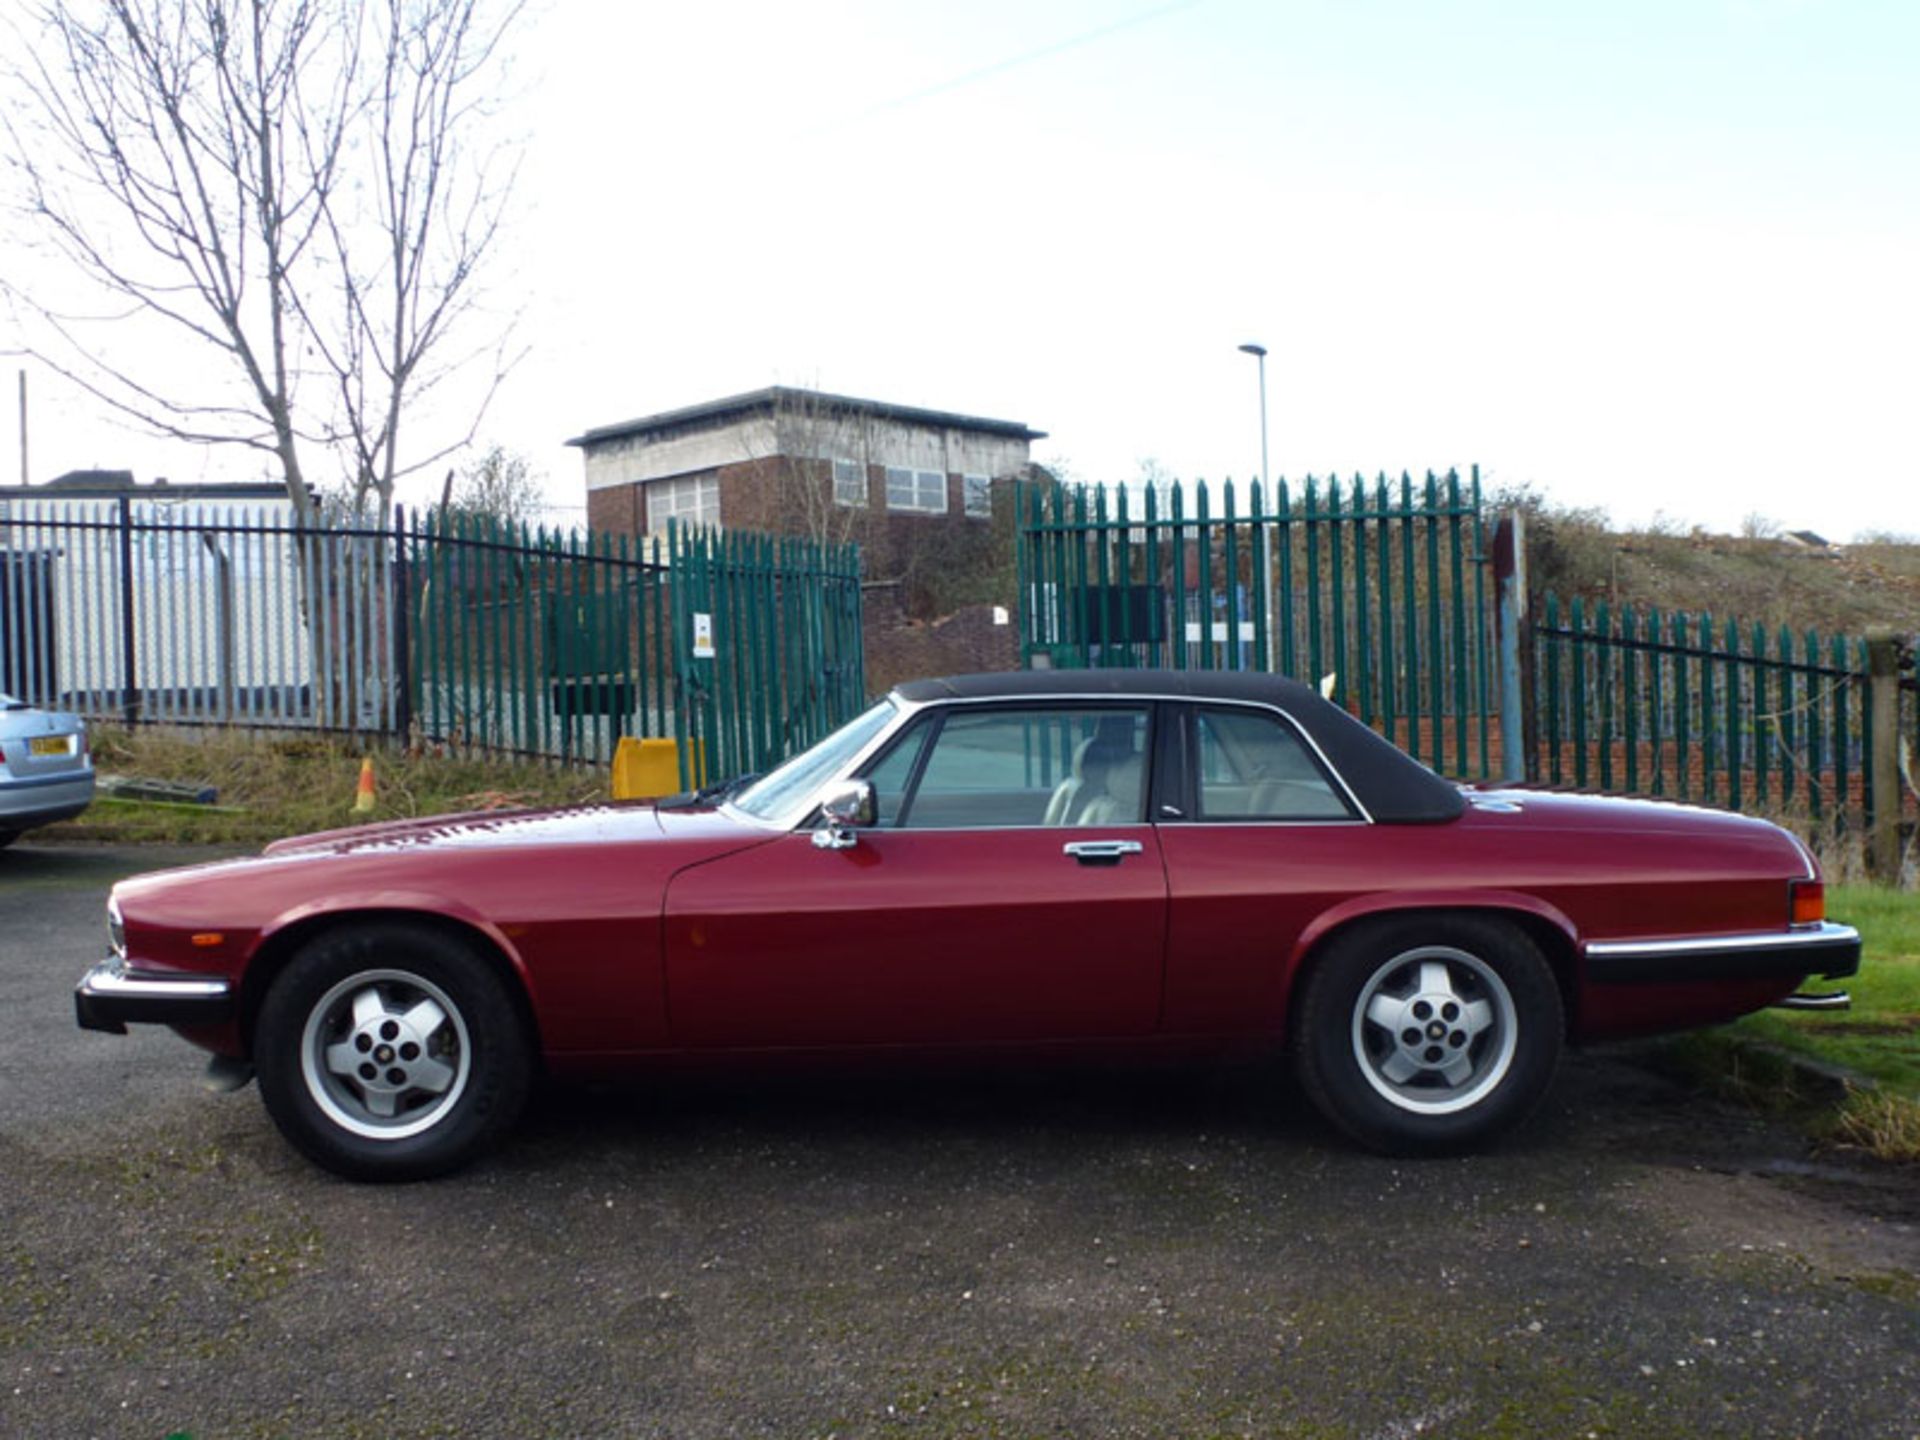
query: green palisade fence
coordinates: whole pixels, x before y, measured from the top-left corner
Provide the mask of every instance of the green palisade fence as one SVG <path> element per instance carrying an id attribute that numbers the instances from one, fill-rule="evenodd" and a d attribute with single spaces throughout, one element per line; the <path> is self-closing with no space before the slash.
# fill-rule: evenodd
<path id="1" fill-rule="evenodd" d="M 30 702 L 123 722 L 325 731 L 532 757 L 603 763 L 623 736 L 678 738 L 685 777 L 716 781 L 767 768 L 857 713 L 864 703 L 858 549 L 800 538 L 679 530 L 657 540 L 549 529 L 461 514 L 295 517 L 289 508 L 156 504 L 126 498 L 117 502 L 17 501 L 0 508 L 0 688 Z M 704 614 L 713 652 L 695 653 L 693 616 Z"/>
<path id="2" fill-rule="evenodd" d="M 1536 742 L 1533 777 L 1548 785 L 1655 795 L 1734 809 L 1793 815 L 1854 831 L 1870 819 L 1865 783 L 1866 756 L 1872 741 L 1866 697 L 1866 642 L 1856 638 L 1760 627 L 1698 616 L 1570 601 L 1548 595 L 1533 626 Z"/>
<path id="3" fill-rule="evenodd" d="M 1318 685 L 1329 675 L 1334 699 L 1444 773 L 1466 778 L 1493 774 L 1498 763 L 1495 682 L 1478 471 L 1463 482 L 1458 475 L 1340 480 L 1309 477 L 1297 494 L 1289 485 L 1173 484 L 1143 490 L 1027 485 L 1020 488 L 1017 538 L 1023 657 L 1027 665 L 1274 671 Z"/>
<path id="4" fill-rule="evenodd" d="M 621 735 L 670 735 L 673 697 L 663 629 L 667 566 L 640 553 L 630 537 L 574 533 L 458 515 L 413 518 L 406 531 L 411 718 L 421 738 L 455 748 L 582 760 L 606 760 Z"/>
<path id="5" fill-rule="evenodd" d="M 817 543 L 807 539 L 671 527 L 668 542 L 678 684 L 672 734 L 679 740 L 683 781 L 692 785 L 766 770 L 853 717 L 865 704 L 858 549 L 854 546 Z M 707 625 L 695 626 L 699 615 L 710 617 Z"/>
<path id="6" fill-rule="evenodd" d="M 608 759 L 621 736 L 675 738 L 685 784 L 709 783 L 768 768 L 854 715 L 864 702 L 857 549 L 800 539 L 674 528 L 662 542 L 593 533 L 557 532 L 459 515 L 409 526 L 406 564 L 412 722 L 421 737 L 454 747 L 597 761 Z"/>

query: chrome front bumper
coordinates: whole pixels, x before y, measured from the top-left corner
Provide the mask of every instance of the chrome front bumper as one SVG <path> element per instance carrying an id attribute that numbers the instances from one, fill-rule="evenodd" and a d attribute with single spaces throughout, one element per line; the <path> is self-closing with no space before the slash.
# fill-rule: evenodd
<path id="1" fill-rule="evenodd" d="M 1646 983 L 1758 979 L 1789 979 L 1813 975 L 1830 978 L 1857 974 L 1862 947 L 1856 929 L 1829 921 L 1784 931 L 1663 939 L 1589 942 L 1585 948 L 1588 978 L 1593 984 Z"/>
<path id="2" fill-rule="evenodd" d="M 177 1026 L 197 1026 L 223 1023 L 234 1015 L 234 993 L 228 980 L 209 977 L 142 973 L 129 970 L 123 960 L 110 959 L 91 968 L 75 990 L 76 1019 L 80 1028 L 124 1035 L 128 1023 L 153 1023 Z"/>

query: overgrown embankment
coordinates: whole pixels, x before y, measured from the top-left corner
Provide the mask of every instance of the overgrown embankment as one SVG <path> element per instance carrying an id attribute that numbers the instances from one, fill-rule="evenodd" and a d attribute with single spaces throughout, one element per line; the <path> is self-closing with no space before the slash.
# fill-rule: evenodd
<path id="1" fill-rule="evenodd" d="M 1819 546 L 1796 539 L 1771 522 L 1755 516 L 1742 536 L 1718 535 L 1659 522 L 1642 529 L 1614 529 L 1599 510 L 1554 507 L 1532 492 L 1518 491 L 1489 497 L 1489 517 L 1517 507 L 1527 515 L 1529 582 L 1540 592 L 1670 612 L 1703 613 L 1791 631 L 1857 635 L 1881 626 L 1903 633 L 1920 633 L 1920 536 L 1882 534 L 1844 545 Z"/>
<path id="2" fill-rule="evenodd" d="M 546 806 L 608 798 L 607 766 L 570 767 L 552 763 L 362 748 L 328 737 L 262 735 L 241 731 L 98 727 L 91 734 L 99 773 L 209 787 L 216 791 L 215 807 L 116 801 L 103 795 L 82 817 L 36 833 L 42 838 L 184 843 L 264 843 L 282 836 L 372 821 L 519 805 Z M 372 811 L 358 814 L 353 808 L 364 755 L 374 760 L 375 793 Z"/>

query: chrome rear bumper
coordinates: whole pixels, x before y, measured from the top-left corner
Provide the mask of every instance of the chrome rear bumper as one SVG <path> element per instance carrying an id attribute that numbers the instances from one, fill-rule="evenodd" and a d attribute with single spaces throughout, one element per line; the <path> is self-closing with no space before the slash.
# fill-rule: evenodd
<path id="1" fill-rule="evenodd" d="M 1856 974 L 1862 946 L 1854 928 L 1825 921 L 1791 930 L 1664 939 L 1590 942 L 1584 947 L 1589 981 L 1597 984 L 1793 978 L 1811 975 L 1838 977 Z"/>

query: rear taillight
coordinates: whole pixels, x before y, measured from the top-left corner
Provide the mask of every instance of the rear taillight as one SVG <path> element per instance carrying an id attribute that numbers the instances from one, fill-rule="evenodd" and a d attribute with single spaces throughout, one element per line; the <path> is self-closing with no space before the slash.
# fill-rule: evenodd
<path id="1" fill-rule="evenodd" d="M 1825 919 L 1824 886 L 1820 881 L 1803 880 L 1790 882 L 1790 923 L 1797 926 L 1818 924 Z"/>

